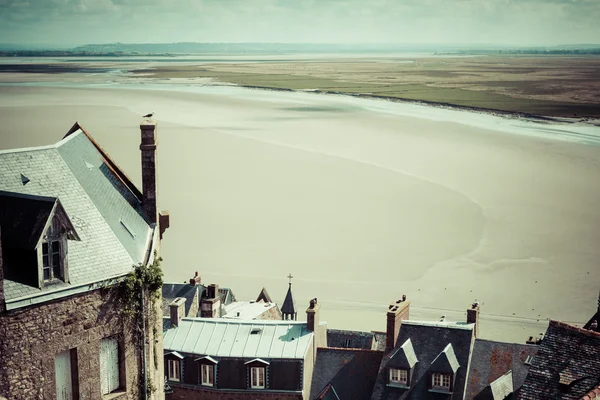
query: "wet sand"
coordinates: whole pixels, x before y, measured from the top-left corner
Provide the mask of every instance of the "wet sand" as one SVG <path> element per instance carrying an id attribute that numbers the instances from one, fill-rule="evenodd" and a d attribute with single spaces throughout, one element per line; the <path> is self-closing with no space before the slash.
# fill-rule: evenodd
<path id="1" fill-rule="evenodd" d="M 170 210 L 172 226 L 166 234 L 163 246 L 165 279 L 183 282 L 198 270 L 206 283 L 216 282 L 232 289 L 240 300 L 256 297 L 263 285 L 279 303 L 285 295 L 288 272 L 295 276 L 293 288 L 301 316 L 311 297 L 318 297 L 323 305 L 322 314 L 332 328 L 384 330 L 386 304 L 404 293 L 413 301 L 412 319 L 432 319 L 445 314 L 449 320 L 464 320 L 466 307 L 477 298 L 482 304 L 482 336 L 493 339 L 519 342 L 544 330 L 546 318 L 584 323 L 594 311 L 600 279 L 599 259 L 600 211 L 596 205 L 600 194 L 600 152 L 597 146 L 496 131 L 458 123 L 377 112 L 331 97 L 284 97 L 249 91 L 242 96 L 217 90 L 199 93 L 147 90 L 23 87 L 0 87 L 0 149 L 55 143 L 77 119 L 104 147 L 138 186 L 140 181 L 139 130 L 140 115 L 155 110 L 159 124 L 159 182 L 161 207 Z"/>

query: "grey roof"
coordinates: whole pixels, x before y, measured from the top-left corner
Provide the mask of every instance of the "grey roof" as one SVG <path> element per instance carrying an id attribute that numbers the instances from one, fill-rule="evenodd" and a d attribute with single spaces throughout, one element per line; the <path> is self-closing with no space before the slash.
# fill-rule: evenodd
<path id="1" fill-rule="evenodd" d="M 445 398 L 454 400 L 463 398 L 465 390 L 471 352 L 474 339 L 473 329 L 475 325 L 459 322 L 432 322 L 402 321 L 395 348 L 390 350 L 384 355 L 372 396 L 372 400 L 387 399 L 431 399 L 433 394 L 428 391 L 428 378 L 430 372 L 435 372 L 432 368 L 433 361 L 444 352 L 444 358 L 450 358 L 448 344 L 451 344 L 456 362 L 461 367 L 456 371 L 452 395 Z M 418 361 L 413 368 L 410 389 L 405 389 L 387 386 L 386 381 L 388 364 L 391 358 L 409 338 Z M 453 361 L 449 361 L 449 365 L 457 366 Z"/>
<path id="2" fill-rule="evenodd" d="M 446 373 L 450 373 L 454 374 L 459 369 L 460 365 L 457 360 L 451 343 L 448 344 L 440 354 L 436 358 L 431 365 L 432 370 L 438 372 Z"/>
<path id="3" fill-rule="evenodd" d="M 373 349 L 374 341 L 374 332 L 367 332 L 343 330 L 327 329 L 327 346 L 334 348 L 354 348 L 370 350 Z"/>
<path id="4" fill-rule="evenodd" d="M 383 352 L 370 350 L 330 348 L 318 348 L 315 366 L 313 372 L 313 378 L 311 388 L 310 399 L 330 399 L 337 398 L 345 400 L 364 400 L 370 397 L 377 375 Z"/>
<path id="5" fill-rule="evenodd" d="M 529 370 L 529 366 L 526 362 L 528 358 L 536 355 L 538 350 L 538 345 L 507 343 L 492 341 L 478 338 L 475 341 L 472 354 L 466 398 L 473 398 L 487 388 L 494 381 L 501 377 L 509 371 L 512 371 L 512 379 L 515 390 L 521 387 L 526 377 Z"/>
<path id="6" fill-rule="evenodd" d="M 207 355 L 215 357 L 234 357 L 271 359 L 275 358 L 298 359 L 304 359 L 307 352 L 311 347 L 314 334 L 306 329 L 306 322 L 255 320 L 251 321 L 231 320 L 207 318 L 183 318 L 177 327 L 169 329 L 164 333 L 163 344 L 165 350 L 174 351 L 202 356 Z"/>
<path id="7" fill-rule="evenodd" d="M 115 170 L 115 165 L 97 148 L 88 135 L 80 129 L 74 129 L 73 133 L 55 145 L 25 149 L 0 151 L 0 190 L 38 196 L 58 198 L 78 233 L 81 241 L 68 241 L 69 282 L 41 289 L 6 279 L 4 283 L 7 310 L 89 290 L 92 284 L 114 277 L 123 275 L 131 271 L 133 264 L 144 262 L 152 244 L 153 231 L 141 215 L 140 201 L 132 192 L 129 185 L 122 181 L 122 172 Z M 21 173 L 31 181 L 24 185 L 21 179 Z"/>
<path id="8" fill-rule="evenodd" d="M 195 300 L 199 303 L 200 299 L 199 298 L 205 287 L 201 285 L 192 285 L 185 283 L 164 283 L 162 287 L 162 297 L 163 299 L 162 304 L 163 316 L 170 316 L 170 309 L 169 304 L 177 298 L 185 298 L 185 316 L 195 317 L 196 315 L 191 316 L 189 313 L 192 305 Z"/>
<path id="9" fill-rule="evenodd" d="M 396 367 L 402 369 L 408 369 L 413 368 L 418 361 L 417 357 L 414 350 L 410 337 L 402 344 L 390 358 L 388 365 L 390 367 Z"/>
<path id="10" fill-rule="evenodd" d="M 289 283 L 289 287 L 285 298 L 281 309 L 282 314 L 296 314 L 297 310 L 291 289 L 291 283 Z"/>
<path id="11" fill-rule="evenodd" d="M 265 287 L 263 287 L 256 300 L 256 302 L 260 302 L 271 303 L 273 302 Z"/>
<path id="12" fill-rule="evenodd" d="M 556 321 L 550 321 L 549 326 L 539 347 L 537 354 L 533 359 L 529 372 L 518 394 L 519 399 L 542 400 L 559 399 L 578 400 L 591 390 L 600 384 L 600 333 L 580 328 L 564 323 Z"/>

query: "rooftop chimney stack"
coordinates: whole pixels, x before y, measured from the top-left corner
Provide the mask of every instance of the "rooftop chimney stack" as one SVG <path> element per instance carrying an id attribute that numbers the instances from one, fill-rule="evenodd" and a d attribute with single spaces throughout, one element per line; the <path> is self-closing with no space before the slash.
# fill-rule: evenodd
<path id="1" fill-rule="evenodd" d="M 399 332 L 402 320 L 409 320 L 410 302 L 407 300 L 406 295 L 403 295 L 401 299 L 389 305 L 387 313 L 386 347 L 388 350 L 395 347 Z"/>
<path id="2" fill-rule="evenodd" d="M 467 323 L 472 323 L 476 326 L 474 326 L 474 331 L 475 337 L 478 337 L 479 323 L 479 315 L 480 311 L 479 302 L 475 301 L 467 310 Z"/>
<path id="3" fill-rule="evenodd" d="M 201 284 L 201 278 L 196 270 L 194 277 L 189 280 L 189 284 L 193 286 L 197 286 L 197 285 Z"/>
<path id="4" fill-rule="evenodd" d="M 176 298 L 169 304 L 170 312 L 170 319 L 171 325 L 178 326 L 181 320 L 184 316 L 185 310 L 185 298 Z"/>
<path id="5" fill-rule="evenodd" d="M 201 300 L 200 312 L 200 316 L 206 318 L 221 318 L 221 303 L 220 298 L 219 289 L 218 285 L 214 284 L 210 284 L 206 290 L 207 296 Z"/>
<path id="6" fill-rule="evenodd" d="M 320 321 L 319 320 L 319 313 L 320 305 L 317 301 L 317 297 L 310 300 L 309 307 L 306 311 L 307 315 L 307 330 L 314 332 L 318 329 Z"/>
<path id="7" fill-rule="evenodd" d="M 142 175 L 142 188 L 143 196 L 142 203 L 143 209 L 148 219 L 149 223 L 154 224 L 158 223 L 159 218 L 157 208 L 157 159 L 156 155 L 157 141 L 157 122 L 149 119 L 144 119 L 140 125 L 141 133 L 141 142 L 140 147 L 141 153 Z"/>

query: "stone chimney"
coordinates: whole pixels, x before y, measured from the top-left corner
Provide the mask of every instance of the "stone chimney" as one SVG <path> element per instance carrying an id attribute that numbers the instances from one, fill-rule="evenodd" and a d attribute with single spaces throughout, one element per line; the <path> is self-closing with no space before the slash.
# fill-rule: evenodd
<path id="1" fill-rule="evenodd" d="M 479 315 L 480 311 L 479 302 L 475 301 L 467 310 L 467 323 L 472 323 L 476 326 L 474 326 L 474 331 L 475 337 L 478 337 L 479 325 Z"/>
<path id="2" fill-rule="evenodd" d="M 394 348 L 397 340 L 402 320 L 409 320 L 410 301 L 407 300 L 406 295 L 403 295 L 401 299 L 389 305 L 387 313 L 386 345 L 387 350 Z"/>
<path id="3" fill-rule="evenodd" d="M 201 278 L 196 270 L 194 277 L 189 280 L 189 284 L 193 286 L 196 286 L 201 284 Z"/>
<path id="4" fill-rule="evenodd" d="M 320 305 L 317 301 L 317 297 L 310 300 L 308 309 L 306 310 L 307 316 L 307 330 L 314 332 L 318 329 L 320 321 L 319 320 L 319 313 Z"/>
<path id="5" fill-rule="evenodd" d="M 185 302 L 186 302 L 185 298 L 177 298 L 169 304 L 170 312 L 170 319 L 171 325 L 178 326 L 181 320 L 185 315 Z"/>
<path id="6" fill-rule="evenodd" d="M 221 318 L 221 303 L 220 298 L 219 289 L 218 285 L 214 284 L 210 284 L 206 290 L 207 296 L 201 300 L 200 312 L 200 316 L 204 318 Z"/>
<path id="7" fill-rule="evenodd" d="M 5 310 L 5 301 L 4 286 L 3 267 L 2 246 L 2 241 L 1 239 L 2 235 L 1 230 L 0 228 L 0 313 L 4 312 Z"/>
<path id="8" fill-rule="evenodd" d="M 142 188 L 143 196 L 142 203 L 143 209 L 148 219 L 149 223 L 154 224 L 159 222 L 157 203 L 157 156 L 156 152 L 157 144 L 157 122 L 146 118 L 140 125 L 141 133 L 141 142 L 140 146 L 141 154 L 142 176 Z"/>

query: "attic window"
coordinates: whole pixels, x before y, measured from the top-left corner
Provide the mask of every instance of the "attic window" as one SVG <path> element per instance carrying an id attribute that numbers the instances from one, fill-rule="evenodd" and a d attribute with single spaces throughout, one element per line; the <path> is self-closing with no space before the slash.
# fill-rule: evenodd
<path id="1" fill-rule="evenodd" d="M 30 183 L 30 179 L 24 175 L 22 174 L 20 175 L 23 186 L 24 185 L 26 185 L 29 181 Z"/>
<path id="2" fill-rule="evenodd" d="M 121 225 L 130 236 L 134 239 L 136 238 L 136 236 L 133 232 L 125 223 L 122 219 L 120 219 L 120 223 Z"/>
<path id="3" fill-rule="evenodd" d="M 259 328 L 252 328 L 251 332 L 250 333 L 254 335 L 255 334 L 259 334 L 261 331 L 261 329 Z"/>
<path id="4" fill-rule="evenodd" d="M 389 371 L 389 382 L 395 384 L 407 385 L 408 383 L 408 371 L 404 369 L 400 369 L 390 368 Z"/>
<path id="5" fill-rule="evenodd" d="M 450 391 L 452 376 L 448 374 L 434 373 L 433 373 L 431 378 L 432 380 L 432 389 L 434 389 L 446 391 Z"/>
<path id="6" fill-rule="evenodd" d="M 534 357 L 534 356 L 529 355 L 531 356 L 527 356 L 526 360 L 524 362 L 525 365 L 531 365 L 533 361 Z"/>
<path id="7" fill-rule="evenodd" d="M 57 223 L 56 218 L 52 222 L 42 243 L 42 257 L 43 281 L 49 281 L 57 279 L 64 279 L 63 268 L 63 246 L 60 229 Z"/>

